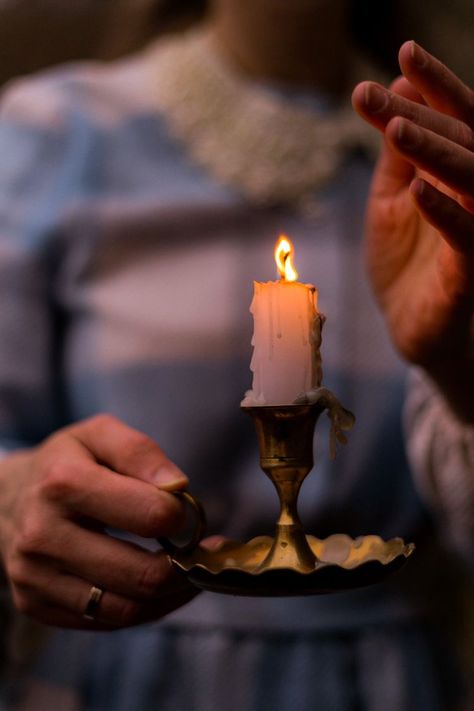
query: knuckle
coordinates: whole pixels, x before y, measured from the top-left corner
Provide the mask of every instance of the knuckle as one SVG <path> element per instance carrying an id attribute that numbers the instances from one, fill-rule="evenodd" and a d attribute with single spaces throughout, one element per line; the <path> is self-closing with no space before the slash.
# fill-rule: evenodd
<path id="1" fill-rule="evenodd" d="M 121 451 L 121 460 L 125 469 L 130 472 L 140 472 L 142 476 L 147 476 L 155 471 L 161 461 L 163 456 L 161 451 L 155 442 L 149 437 L 141 432 L 134 432 L 129 433 Z"/>
<path id="2" fill-rule="evenodd" d="M 63 452 L 70 444 L 71 436 L 74 426 L 70 426 L 58 430 L 49 435 L 38 447 L 37 451 L 39 467 L 43 469 L 49 467 L 51 463 L 55 461 L 59 453 Z"/>
<path id="3" fill-rule="evenodd" d="M 36 517 L 30 517 L 19 530 L 16 537 L 14 548 L 21 556 L 43 555 L 48 551 L 49 541 L 49 532 L 43 522 Z"/>
<path id="4" fill-rule="evenodd" d="M 143 433 L 136 431 L 134 431 L 129 434 L 124 454 L 132 459 L 144 457 L 157 452 L 157 446 L 152 439 Z"/>
<path id="5" fill-rule="evenodd" d="M 76 489 L 76 485 L 75 478 L 71 469 L 71 466 L 64 462 L 59 460 L 49 464 L 39 485 L 40 493 L 46 500 L 53 502 L 61 502 L 67 500 Z"/>

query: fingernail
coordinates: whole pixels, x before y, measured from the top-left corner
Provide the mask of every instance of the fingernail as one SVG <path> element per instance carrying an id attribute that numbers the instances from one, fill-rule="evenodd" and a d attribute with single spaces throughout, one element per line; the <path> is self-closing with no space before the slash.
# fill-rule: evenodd
<path id="1" fill-rule="evenodd" d="M 210 538 L 201 541 L 200 545 L 204 548 L 212 552 L 216 552 L 221 549 L 228 539 L 222 536 L 214 536 Z"/>
<path id="2" fill-rule="evenodd" d="M 422 133 L 418 127 L 412 123 L 402 120 L 401 119 L 398 129 L 398 142 L 400 146 L 408 150 L 412 150 L 418 147 L 421 141 Z"/>
<path id="3" fill-rule="evenodd" d="M 372 83 L 368 83 L 365 88 L 365 103 L 368 109 L 373 112 L 379 112 L 386 108 L 389 100 L 388 96 L 384 90 L 375 84 Z"/>
<path id="4" fill-rule="evenodd" d="M 171 463 L 160 467 L 153 477 L 153 483 L 162 489 L 170 491 L 183 488 L 189 483 L 189 481 L 185 474 L 177 467 Z"/>
<path id="5" fill-rule="evenodd" d="M 424 50 L 420 46 L 415 43 L 417 42 L 411 41 L 411 56 L 413 61 L 419 68 L 423 68 L 427 63 L 427 56 Z"/>

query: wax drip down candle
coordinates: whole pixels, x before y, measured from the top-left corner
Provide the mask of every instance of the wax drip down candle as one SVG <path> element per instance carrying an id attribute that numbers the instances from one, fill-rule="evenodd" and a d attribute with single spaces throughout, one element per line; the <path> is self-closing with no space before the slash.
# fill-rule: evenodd
<path id="1" fill-rule="evenodd" d="M 317 292 L 316 287 L 296 281 L 298 276 L 293 264 L 293 245 L 285 235 L 281 235 L 275 247 L 275 258 L 280 276 L 279 281 L 263 282 L 254 282 L 254 295 L 250 309 L 254 319 L 254 331 L 252 340 L 253 354 L 250 367 L 253 374 L 252 388 L 246 394 L 241 406 L 292 405 L 321 384 L 322 373 L 320 351 L 322 325 L 325 317 L 317 311 Z"/>

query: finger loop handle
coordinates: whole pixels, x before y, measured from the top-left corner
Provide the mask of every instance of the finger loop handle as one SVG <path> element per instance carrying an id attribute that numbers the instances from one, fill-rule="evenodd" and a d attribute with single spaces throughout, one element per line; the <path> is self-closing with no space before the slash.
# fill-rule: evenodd
<path id="1" fill-rule="evenodd" d="M 188 491 L 174 491 L 173 495 L 182 500 L 192 508 L 195 518 L 195 526 L 191 537 L 189 541 L 183 545 L 176 545 L 168 537 L 160 537 L 158 540 L 165 551 L 171 555 L 178 553 L 186 553 L 194 550 L 202 539 L 205 533 L 206 527 L 206 517 L 204 509 L 200 501 Z"/>

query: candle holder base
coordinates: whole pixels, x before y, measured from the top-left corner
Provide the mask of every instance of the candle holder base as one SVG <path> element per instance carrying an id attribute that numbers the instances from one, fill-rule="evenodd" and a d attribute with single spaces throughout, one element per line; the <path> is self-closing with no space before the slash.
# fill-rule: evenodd
<path id="1" fill-rule="evenodd" d="M 300 486 L 313 467 L 313 436 L 316 423 L 321 413 L 327 409 L 332 423 L 331 440 L 334 447 L 337 440 L 344 442 L 343 430 L 350 429 L 354 420 L 353 415 L 342 407 L 336 397 L 325 388 L 315 388 L 300 404 L 277 406 L 254 406 L 242 408 L 253 418 L 258 437 L 261 467 L 273 483 L 280 501 L 280 510 L 274 537 L 260 536 L 246 543 L 228 541 L 217 550 L 211 551 L 197 545 L 204 528 L 204 512 L 198 501 L 187 492 L 182 494 L 194 508 L 198 519 L 196 534 L 186 546 L 179 548 L 166 539 L 161 540 L 173 563 L 192 583 L 203 589 L 236 595 L 273 596 L 312 595 L 339 591 L 373 584 L 379 582 L 402 566 L 414 550 L 414 543 L 407 544 L 399 537 L 386 542 L 374 534 L 353 539 L 344 534 L 334 534 L 323 540 L 306 534 L 298 517 L 297 503 Z"/>
<path id="2" fill-rule="evenodd" d="M 247 543 L 228 541 L 217 550 L 211 551 L 200 546 L 189 552 L 175 551 L 172 557 L 175 567 L 183 573 L 191 583 L 202 589 L 227 594 L 246 596 L 298 596 L 331 593 L 370 585 L 379 582 L 402 567 L 415 548 L 413 544 L 405 544 L 401 538 L 395 538 L 385 542 L 377 536 L 366 536 L 353 539 L 344 534 L 335 534 L 323 540 L 307 535 L 305 539 L 314 557 L 314 563 L 312 567 L 300 562 L 290 567 L 280 567 L 272 556 L 276 539 L 265 536 L 256 537 Z"/>

